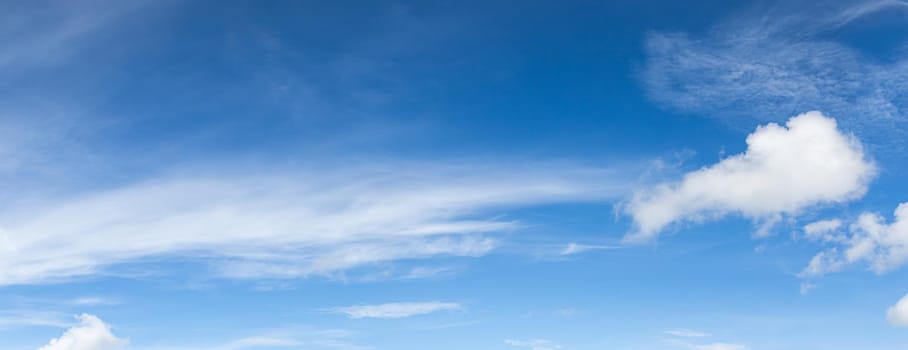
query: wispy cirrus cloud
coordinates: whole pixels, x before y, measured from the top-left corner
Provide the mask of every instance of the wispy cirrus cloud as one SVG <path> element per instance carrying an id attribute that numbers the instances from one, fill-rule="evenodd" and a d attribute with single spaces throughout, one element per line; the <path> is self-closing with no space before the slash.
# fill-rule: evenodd
<path id="1" fill-rule="evenodd" d="M 28 201 L 0 213 L 0 284 L 40 283 L 96 274 L 113 265 L 155 256 L 175 256 L 215 259 L 222 276 L 244 278 L 276 277 L 281 278 L 321 275 L 387 262 L 445 256 L 481 256 L 495 247 L 492 234 L 519 229 L 520 223 L 497 216 L 509 208 L 557 202 L 599 200 L 617 195 L 617 190 L 605 180 L 604 171 L 579 167 L 550 171 L 546 167 L 498 169 L 484 165 L 387 164 L 383 166 L 290 171 L 279 174 L 166 177 L 72 196 Z"/>
<path id="2" fill-rule="evenodd" d="M 572 242 L 567 245 L 560 253 L 561 256 L 579 254 L 586 252 L 602 250 L 606 250 L 619 249 L 619 246 L 608 245 L 588 244 L 581 244 Z"/>
<path id="3" fill-rule="evenodd" d="M 881 22 L 889 23 L 891 29 L 885 36 L 896 38 L 908 38 L 908 3 L 896 0 L 854 0 L 850 1 L 805 1 L 783 2 L 767 8 L 751 7 L 719 23 L 707 34 L 700 36 L 686 33 L 654 32 L 646 40 L 647 59 L 641 76 L 650 97 L 657 102 L 674 109 L 728 121 L 739 120 L 772 120 L 806 110 L 820 109 L 840 118 L 844 126 L 866 136 L 875 136 L 870 143 L 904 146 L 903 137 L 908 130 L 908 93 L 908 60 L 902 52 L 908 48 L 898 42 L 891 44 L 896 53 L 879 53 L 875 56 L 841 38 L 846 35 L 867 33 Z M 876 41 L 886 40 L 883 36 L 866 34 Z"/>
<path id="4" fill-rule="evenodd" d="M 24 67 L 52 66 L 61 63 L 70 63 L 70 56 L 86 48 L 92 40 L 103 36 L 103 32 L 109 30 L 120 21 L 151 3 L 146 1 L 137 1 L 127 3 L 91 0 L 76 3 L 72 2 L 47 3 L 40 7 L 23 4 L 4 4 L 0 13 L 0 40 L 9 45 L 0 56 L 0 74 Z"/>
<path id="5" fill-rule="evenodd" d="M 19 309 L 15 310 L 6 310 L 0 311 L 0 329 L 7 329 L 25 327 L 54 327 L 61 328 L 69 326 L 71 322 L 66 314 L 53 311 L 41 311 L 26 309 Z"/>
<path id="6" fill-rule="evenodd" d="M 697 344 L 689 343 L 678 342 L 678 344 L 684 348 L 692 350 L 747 350 L 751 348 L 741 344 L 716 342 L 716 343 Z"/>
<path id="7" fill-rule="evenodd" d="M 712 334 L 704 332 L 681 328 L 679 329 L 673 329 L 665 331 L 664 333 L 673 337 L 665 340 L 670 344 L 676 347 L 692 350 L 746 350 L 750 349 L 748 346 L 736 343 L 718 342 L 692 342 L 692 338 L 704 338 L 711 337 Z"/>
<path id="8" fill-rule="evenodd" d="M 444 311 L 455 311 L 463 309 L 459 303 L 432 301 L 434 302 L 408 302 L 390 303 L 374 305 L 359 305 L 336 308 L 329 310 L 332 312 L 344 314 L 350 318 L 355 319 L 371 318 L 386 319 L 393 319 L 404 318 Z"/>
<path id="9" fill-rule="evenodd" d="M 359 345 L 354 342 L 355 334 L 347 330 L 335 329 L 314 329 L 293 327 L 260 331 L 256 334 L 229 341 L 221 345 L 171 348 L 165 350 L 201 349 L 208 350 L 235 350 L 268 348 L 311 349 L 356 350 L 373 349 L 368 346 Z"/>
<path id="10" fill-rule="evenodd" d="M 76 316 L 78 323 L 74 325 L 68 322 L 67 328 L 61 336 L 50 340 L 47 344 L 37 350 L 108 350 L 131 349 L 158 350 L 238 350 L 272 348 L 276 349 L 291 348 L 346 350 L 366 350 L 372 347 L 358 345 L 353 342 L 354 334 L 349 331 L 337 329 L 316 329 L 299 326 L 260 330 L 238 338 L 213 344 L 197 343 L 191 346 L 181 345 L 134 346 L 128 338 L 114 334 L 112 326 L 95 315 L 87 314 L 81 314 Z"/>
<path id="11" fill-rule="evenodd" d="M 701 337 L 708 337 L 712 335 L 710 333 L 704 332 L 683 328 L 677 328 L 675 329 L 671 329 L 664 331 L 665 334 L 677 337 L 681 337 L 690 338 L 692 337 L 696 338 Z"/>
<path id="12" fill-rule="evenodd" d="M 526 348 L 532 350 L 559 350 L 565 348 L 561 345 L 545 339 L 534 339 L 524 340 L 506 339 L 504 344 L 510 345 L 516 347 Z"/>

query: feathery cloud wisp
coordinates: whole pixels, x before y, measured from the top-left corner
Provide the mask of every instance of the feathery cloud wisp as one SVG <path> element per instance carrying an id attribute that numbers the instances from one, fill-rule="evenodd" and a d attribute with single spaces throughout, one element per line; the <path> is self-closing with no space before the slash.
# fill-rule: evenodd
<path id="1" fill-rule="evenodd" d="M 335 172 L 323 169 L 282 175 L 240 176 L 227 175 L 165 178 L 77 196 L 34 202 L 0 213 L 0 284 L 37 283 L 95 274 L 108 266 L 154 256 L 173 256 L 215 258 L 223 276 L 242 278 L 276 277 L 283 278 L 323 275 L 384 262 L 440 256 L 480 256 L 492 250 L 495 240 L 489 234 L 517 229 L 519 222 L 494 218 L 507 208 L 566 201 L 582 201 L 609 198 L 617 193 L 596 169 L 496 169 L 487 166 L 461 167 L 410 164 L 378 169 L 349 168 Z"/>
<path id="2" fill-rule="evenodd" d="M 344 314 L 353 319 L 371 318 L 392 319 L 403 318 L 443 311 L 453 311 L 461 309 L 461 305 L 457 303 L 443 302 L 404 302 L 402 303 L 390 303 L 375 305 L 360 305 L 337 308 L 331 311 Z"/>
<path id="3" fill-rule="evenodd" d="M 884 136 L 867 141 L 876 144 L 905 146 L 903 141 L 908 119 L 908 60 L 904 54 L 893 54 L 891 59 L 875 57 L 835 38 L 837 34 L 861 30 L 862 26 L 884 15 L 900 17 L 902 34 L 908 33 L 908 3 L 895 0 L 847 0 L 843 1 L 789 1 L 768 8 L 751 8 L 718 24 L 705 36 L 695 36 L 685 33 L 651 33 L 646 41 L 647 60 L 641 77 L 650 97 L 657 102 L 675 109 L 724 120 L 772 121 L 781 116 L 818 108 L 840 117 L 843 125 L 863 136 Z"/>
<path id="4" fill-rule="evenodd" d="M 538 339 L 522 340 L 506 339 L 505 342 L 508 345 L 519 347 L 527 348 L 531 350 L 556 350 L 563 349 L 563 346 L 560 345 L 545 339 Z"/>

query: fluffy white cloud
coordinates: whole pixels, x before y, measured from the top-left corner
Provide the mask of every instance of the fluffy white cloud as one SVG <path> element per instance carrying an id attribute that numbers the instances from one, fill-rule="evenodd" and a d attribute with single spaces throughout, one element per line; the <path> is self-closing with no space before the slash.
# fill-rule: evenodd
<path id="1" fill-rule="evenodd" d="M 616 196 L 617 190 L 609 188 L 608 173 L 600 170 L 563 166 L 553 169 L 548 165 L 502 169 L 486 164 L 465 165 L 392 164 L 350 167 L 341 170 L 313 169 L 279 174 L 170 177 L 62 198 L 23 201 L 0 210 L 0 284 L 45 282 L 95 273 L 111 265 L 153 256 L 201 257 L 213 262 L 225 276 L 242 278 L 277 277 L 301 277 L 316 274 L 325 275 L 391 261 L 448 256 L 481 256 L 493 248 L 495 240 L 487 234 L 518 229 L 521 223 L 499 217 L 508 208 L 553 202 L 594 200 Z"/>
<path id="2" fill-rule="evenodd" d="M 894 305 L 887 310 L 886 318 L 889 323 L 894 326 L 903 327 L 908 327 L 908 294 L 902 298 Z"/>
<path id="3" fill-rule="evenodd" d="M 110 326 L 94 315 L 84 314 L 77 316 L 80 324 L 69 329 L 61 336 L 52 340 L 46 345 L 37 350 L 109 350 L 120 349 L 126 346 L 129 342 L 125 339 L 119 338 L 111 332 Z"/>
<path id="4" fill-rule="evenodd" d="M 563 346 L 544 339 L 518 340 L 508 339 L 504 341 L 508 345 L 527 348 L 531 350 L 556 350 L 563 349 Z"/>
<path id="5" fill-rule="evenodd" d="M 460 304 L 447 302 L 407 302 L 403 303 L 390 303 L 375 305 L 361 305 L 338 308 L 332 310 L 332 311 L 345 314 L 349 317 L 355 319 L 369 318 L 392 319 L 403 318 L 443 311 L 452 311 L 461 309 Z"/>
<path id="6" fill-rule="evenodd" d="M 842 221 L 838 219 L 831 219 L 829 220 L 824 220 L 818 221 L 805 225 L 803 228 L 805 235 L 808 239 L 816 241 L 822 241 L 829 242 L 842 240 L 841 236 L 836 234 L 839 229 L 842 225 Z"/>
<path id="7" fill-rule="evenodd" d="M 839 131 L 835 120 L 814 111 L 791 118 L 784 127 L 774 123 L 761 126 L 747 137 L 747 151 L 727 158 L 714 165 L 686 174 L 680 182 L 660 185 L 637 193 L 624 209 L 632 216 L 637 230 L 630 235 L 629 239 L 645 239 L 653 237 L 670 224 L 683 220 L 698 221 L 734 213 L 772 224 L 782 215 L 790 215 L 816 204 L 844 202 L 860 197 L 865 193 L 867 184 L 875 174 L 875 166 L 865 155 L 859 142 L 853 137 Z"/>
<path id="8" fill-rule="evenodd" d="M 835 240 L 837 244 L 817 254 L 801 273 L 802 277 L 812 277 L 840 270 L 848 265 L 860 262 L 866 262 L 874 272 L 881 274 L 905 265 L 908 261 L 908 203 L 901 203 L 895 211 L 895 218 L 893 222 L 887 224 L 885 218 L 875 213 L 863 213 L 850 228 L 850 236 Z"/>

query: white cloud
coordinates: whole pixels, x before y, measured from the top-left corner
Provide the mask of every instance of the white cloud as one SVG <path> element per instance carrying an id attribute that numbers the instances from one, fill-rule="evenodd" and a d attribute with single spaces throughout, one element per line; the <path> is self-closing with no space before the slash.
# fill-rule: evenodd
<path id="1" fill-rule="evenodd" d="M 842 221 L 838 219 L 831 219 L 829 220 L 824 220 L 818 221 L 808 224 L 803 227 L 803 230 L 807 238 L 815 241 L 820 241 L 829 242 L 840 241 L 842 237 L 836 234 L 839 229 L 842 225 Z"/>
<path id="2" fill-rule="evenodd" d="M 901 327 L 908 327 L 908 294 L 900 299 L 897 303 L 888 309 L 886 316 L 887 320 L 891 325 Z"/>
<path id="3" fill-rule="evenodd" d="M 239 349 L 263 347 L 291 347 L 300 346 L 301 342 L 296 339 L 289 337 L 263 336 L 253 336 L 251 337 L 243 338 L 232 342 L 222 347 L 225 349 Z"/>
<path id="4" fill-rule="evenodd" d="M 301 349 L 368 350 L 373 348 L 352 343 L 355 334 L 345 330 L 331 329 L 312 329 L 296 327 L 279 329 L 265 330 L 258 334 L 244 337 L 216 346 L 170 347 L 166 349 L 177 350 L 230 350 L 282 348 Z"/>
<path id="5" fill-rule="evenodd" d="M 402 303 L 390 303 L 375 305 L 360 305 L 337 308 L 331 311 L 345 314 L 350 318 L 356 319 L 369 318 L 392 319 L 404 318 L 443 311 L 453 311 L 462 309 L 460 304 L 447 302 L 406 302 Z"/>
<path id="6" fill-rule="evenodd" d="M 566 307 L 564 308 L 560 308 L 556 310 L 555 309 L 554 315 L 561 317 L 571 317 L 576 315 L 579 311 L 575 308 L 570 307 Z"/>
<path id="7" fill-rule="evenodd" d="M 531 350 L 557 350 L 564 348 L 560 345 L 552 342 L 548 340 L 542 339 L 519 340 L 507 339 L 504 341 L 508 345 L 527 348 Z"/>
<path id="8" fill-rule="evenodd" d="M 135 14 L 139 10 L 144 9 L 154 2 L 138 1 L 125 3 L 100 1 L 72 2 L 54 3 L 39 7 L 27 6 L 10 6 L 5 8 L 0 18 L 5 25 L 0 40 L 11 45 L 0 56 L 0 73 L 7 70 L 13 71 L 24 66 L 52 65 L 62 62 L 69 62 L 66 58 L 84 49 L 104 31 L 119 23 L 131 14 Z"/>
<path id="9" fill-rule="evenodd" d="M 616 249 L 620 248 L 616 246 L 604 245 L 597 245 L 579 244 L 571 242 L 560 253 L 560 255 L 570 255 L 582 253 L 590 251 L 601 250 L 607 250 Z"/>
<path id="10" fill-rule="evenodd" d="M 617 190 L 609 187 L 608 174 L 602 170 L 563 166 L 553 171 L 548 166 L 503 169 L 483 164 L 476 165 L 388 164 L 379 166 L 287 172 L 283 174 L 195 176 L 169 177 L 66 197 L 26 201 L 0 212 L 0 284 L 38 283 L 97 273 L 112 265 L 155 256 L 180 256 L 213 259 L 224 276 L 246 278 L 322 275 L 399 260 L 422 259 L 438 256 L 480 256 L 493 249 L 495 240 L 487 234 L 516 230 L 521 223 L 500 217 L 508 208 L 555 202 L 596 200 L 616 196 Z"/>
<path id="11" fill-rule="evenodd" d="M 67 315 L 56 312 L 39 311 L 29 310 L 5 310 L 0 312 L 0 329 L 6 329 L 30 326 L 53 327 L 66 327 L 72 323 L 67 319 Z"/>
<path id="12" fill-rule="evenodd" d="M 282 328 L 264 329 L 252 334 L 214 344 L 206 344 L 195 341 L 193 345 L 172 344 L 168 346 L 166 339 L 154 346 L 140 348 L 159 350 L 233 350 L 289 348 L 293 349 L 332 350 L 365 350 L 372 349 L 372 347 L 358 345 L 352 342 L 357 334 L 346 330 L 336 329 L 320 329 L 296 326 Z M 60 348 L 63 349 L 123 349 L 136 347 L 129 347 L 128 341 L 114 336 L 105 339 L 116 339 L 109 342 L 113 347 L 92 347 Z M 98 334 L 105 333 L 99 330 Z M 88 333 L 82 332 L 82 336 Z"/>
<path id="13" fill-rule="evenodd" d="M 887 224 L 885 218 L 875 213 L 863 213 L 850 227 L 850 236 L 837 240 L 838 244 L 821 252 L 814 256 L 808 265 L 801 273 L 801 277 L 813 277 L 832 272 L 838 271 L 851 264 L 862 262 L 868 263 L 871 270 L 880 274 L 896 269 L 908 263 L 908 203 L 901 203 L 895 211 L 895 218 L 893 222 Z"/>
<path id="14" fill-rule="evenodd" d="M 741 344 L 727 343 L 715 342 L 717 343 L 699 344 L 686 344 L 685 347 L 692 350 L 747 350 L 750 348 Z"/>
<path id="15" fill-rule="evenodd" d="M 110 305 L 114 305 L 118 304 L 118 301 L 112 299 L 100 297 L 79 297 L 69 301 L 69 304 L 79 306 L 87 306 Z"/>
<path id="16" fill-rule="evenodd" d="M 845 0 L 841 1 L 788 1 L 769 7 L 749 7 L 714 26 L 707 35 L 698 36 L 682 33 L 650 33 L 646 43 L 647 58 L 642 78 L 651 98 L 657 102 L 685 112 L 692 112 L 728 121 L 774 120 L 778 117 L 817 108 L 840 117 L 844 126 L 862 135 L 875 137 L 868 142 L 883 143 L 888 147 L 880 147 L 880 151 L 903 148 L 908 118 L 908 59 L 900 52 L 908 27 L 903 22 L 908 16 L 908 3 L 892 0 Z M 891 41 L 895 54 L 861 52 L 840 37 L 853 33 L 867 34 L 861 31 L 884 19 L 894 29 L 880 43 Z"/>
<path id="17" fill-rule="evenodd" d="M 859 142 L 853 137 L 839 131 L 835 120 L 816 112 L 810 112 L 791 118 L 784 127 L 773 123 L 761 126 L 747 137 L 747 150 L 743 153 L 729 157 L 711 166 L 686 174 L 680 182 L 661 185 L 636 193 L 625 209 L 633 218 L 636 229 L 628 239 L 647 239 L 655 236 L 668 225 L 681 221 L 699 221 L 731 214 L 740 214 L 749 218 L 771 224 L 784 215 L 792 215 L 813 205 L 845 202 L 862 196 L 876 168 L 866 157 Z M 765 225 L 760 231 L 765 231 L 769 225 Z"/>
<path id="18" fill-rule="evenodd" d="M 837 271 L 844 267 L 845 263 L 841 260 L 839 252 L 837 248 L 832 248 L 827 251 L 819 253 L 813 257 L 805 268 L 799 275 L 803 277 L 810 277 L 817 276 Z"/>
<path id="19" fill-rule="evenodd" d="M 689 341 L 692 338 L 704 338 L 712 336 L 710 333 L 681 328 L 679 329 L 673 329 L 665 331 L 664 333 L 677 338 L 667 338 L 667 342 L 677 347 L 693 350 L 747 350 L 750 348 L 741 344 L 720 342 L 704 343 L 693 343 Z"/>
<path id="20" fill-rule="evenodd" d="M 678 329 L 674 329 L 666 330 L 665 333 L 672 336 L 681 337 L 688 337 L 686 338 L 695 337 L 708 337 L 712 335 L 709 333 L 698 331 L 687 329 L 680 328 Z"/>
<path id="21" fill-rule="evenodd" d="M 811 283 L 806 282 L 802 282 L 799 287 L 799 291 L 801 295 L 807 295 L 812 289 L 816 288 L 816 285 Z"/>
<path id="22" fill-rule="evenodd" d="M 37 350 L 109 350 L 120 349 L 124 347 L 128 344 L 128 340 L 120 338 L 111 333 L 110 326 L 97 317 L 89 314 L 83 314 L 76 317 L 80 322 L 80 324 L 69 329 L 61 336 L 52 340 L 46 345 Z"/>

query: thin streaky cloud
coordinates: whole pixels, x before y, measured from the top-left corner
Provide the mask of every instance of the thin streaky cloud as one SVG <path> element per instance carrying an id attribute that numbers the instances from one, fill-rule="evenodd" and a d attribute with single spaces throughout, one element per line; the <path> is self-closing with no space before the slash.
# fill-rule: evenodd
<path id="1" fill-rule="evenodd" d="M 506 339 L 505 344 L 516 347 L 525 348 L 532 350 L 559 350 L 565 348 L 561 345 L 545 339 L 530 339 L 526 340 Z"/>
<path id="2" fill-rule="evenodd" d="M 646 42 L 647 59 L 640 78 L 653 101 L 670 108 L 730 122 L 735 125 L 748 125 L 753 121 L 779 121 L 784 116 L 818 108 L 841 119 L 842 124 L 862 136 L 879 136 L 869 140 L 878 152 L 888 152 L 903 149 L 908 115 L 904 112 L 908 106 L 908 60 L 904 54 L 894 54 L 892 59 L 868 60 L 868 54 L 829 38 L 830 34 L 843 31 L 848 24 L 884 12 L 908 19 L 908 7 L 901 1 L 875 1 L 859 0 L 831 2 L 794 1 L 766 10 L 750 9 L 717 24 L 709 34 L 699 36 L 675 32 L 651 32 Z"/>
<path id="3" fill-rule="evenodd" d="M 40 327 L 63 328 L 70 326 L 72 323 L 69 315 L 60 312 L 52 311 L 47 311 L 25 310 L 20 309 L 18 310 L 4 310 L 0 311 L 0 329 L 11 329 L 27 327 Z"/>
<path id="4" fill-rule="evenodd" d="M 573 243 L 573 242 L 566 245 L 564 249 L 561 250 L 560 255 L 571 255 L 583 253 L 592 251 L 605 250 L 610 250 L 622 248 L 620 246 L 606 245 L 585 244 Z"/>
<path id="5" fill-rule="evenodd" d="M 489 166 L 432 168 L 429 164 L 399 165 L 392 171 L 388 168 L 305 171 L 280 174 L 165 177 L 73 197 L 55 198 L 0 214 L 0 284 L 25 284 L 49 282 L 102 273 L 105 267 L 149 257 L 169 255 L 187 257 L 218 258 L 218 269 L 224 277 L 247 278 L 292 278 L 323 275 L 388 261 L 445 256 L 476 257 L 487 253 L 496 246 L 492 234 L 520 229 L 520 222 L 492 218 L 496 212 L 509 208 L 560 202 L 595 201 L 617 196 L 604 171 L 580 168 L 552 171 L 543 169 L 495 169 Z"/>
<path id="6" fill-rule="evenodd" d="M 401 302 L 371 305 L 357 305 L 330 309 L 331 312 L 343 314 L 352 319 L 364 319 L 368 318 L 387 319 L 394 319 L 405 318 L 439 312 L 446 311 L 455 311 L 462 310 L 462 306 L 458 303 L 432 301 L 434 302 Z"/>
<path id="7" fill-rule="evenodd" d="M 677 328 L 675 329 L 671 329 L 664 331 L 664 333 L 672 336 L 681 337 L 691 338 L 708 337 L 712 335 L 710 333 L 682 328 Z"/>

